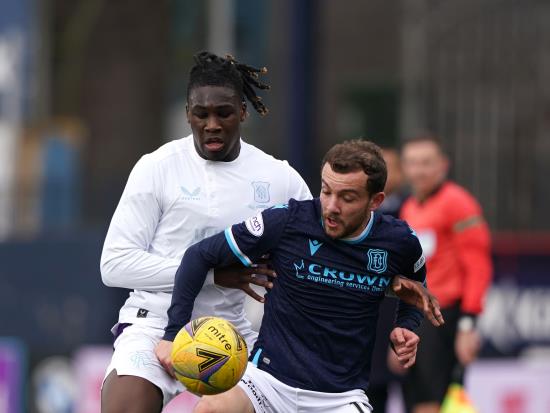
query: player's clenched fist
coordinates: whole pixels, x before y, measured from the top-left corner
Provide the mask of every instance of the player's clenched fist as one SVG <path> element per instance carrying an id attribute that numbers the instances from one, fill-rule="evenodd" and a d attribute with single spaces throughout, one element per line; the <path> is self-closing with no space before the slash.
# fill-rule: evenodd
<path id="1" fill-rule="evenodd" d="M 415 364 L 417 350 L 420 339 L 415 333 L 407 329 L 399 327 L 395 327 L 390 334 L 390 342 L 400 364 L 405 368 L 408 368 Z"/>
<path id="2" fill-rule="evenodd" d="M 439 303 L 436 297 L 430 293 L 428 289 L 418 282 L 401 276 L 397 276 L 393 278 L 391 287 L 393 292 L 399 299 L 420 309 L 428 319 L 434 326 L 438 327 L 444 324 L 444 320 L 441 312 Z"/>

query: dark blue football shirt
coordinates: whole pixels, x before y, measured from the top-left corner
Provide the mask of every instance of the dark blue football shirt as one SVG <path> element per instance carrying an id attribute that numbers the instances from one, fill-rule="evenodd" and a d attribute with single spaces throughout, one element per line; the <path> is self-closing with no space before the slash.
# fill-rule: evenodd
<path id="1" fill-rule="evenodd" d="M 180 328 L 190 320 L 194 300 L 202 287 L 208 270 L 213 267 L 227 265 L 238 260 L 248 266 L 263 255 L 269 253 L 272 266 L 278 275 L 271 290 L 266 297 L 264 315 L 258 339 L 249 358 L 257 366 L 289 386 L 321 392 L 338 392 L 367 388 L 379 306 L 394 275 L 401 275 L 425 283 L 425 265 L 420 244 L 414 233 L 405 222 L 383 214 L 373 213 L 365 230 L 357 237 L 346 239 L 332 239 L 324 233 L 319 199 L 304 201 L 290 200 L 288 205 L 276 206 L 266 210 L 240 224 L 234 225 L 224 232 L 201 241 L 188 249 L 177 272 L 171 307 L 168 311 L 169 319 L 164 338 L 172 341 Z M 394 325 L 412 330 L 419 326 L 423 313 L 400 301 Z"/>

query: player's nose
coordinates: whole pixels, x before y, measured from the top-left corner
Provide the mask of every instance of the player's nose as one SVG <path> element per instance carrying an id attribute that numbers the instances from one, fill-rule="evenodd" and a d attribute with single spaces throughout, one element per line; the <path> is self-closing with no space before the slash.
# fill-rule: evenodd
<path id="1" fill-rule="evenodd" d="M 333 196 L 329 196 L 326 200 L 325 207 L 326 212 L 333 214 L 335 214 L 339 213 L 339 209 L 340 210 L 337 198 Z"/>
<path id="2" fill-rule="evenodd" d="M 208 116 L 207 121 L 205 126 L 205 130 L 210 131 L 208 132 L 216 131 L 221 129 L 221 126 L 219 120 L 216 116 Z"/>

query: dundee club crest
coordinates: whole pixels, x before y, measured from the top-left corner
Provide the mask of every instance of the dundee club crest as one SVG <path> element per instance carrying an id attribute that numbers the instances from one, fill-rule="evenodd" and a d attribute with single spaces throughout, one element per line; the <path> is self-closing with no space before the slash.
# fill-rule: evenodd
<path id="1" fill-rule="evenodd" d="M 368 263 L 367 268 L 368 270 L 379 274 L 385 272 L 387 268 L 387 251 L 379 249 L 369 249 L 367 253 L 368 259 Z"/>

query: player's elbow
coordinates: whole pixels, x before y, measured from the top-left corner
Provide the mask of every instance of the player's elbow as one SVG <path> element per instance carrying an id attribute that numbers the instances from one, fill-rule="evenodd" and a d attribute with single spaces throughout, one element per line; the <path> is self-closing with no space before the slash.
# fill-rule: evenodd
<path id="1" fill-rule="evenodd" d="M 101 277 L 103 284 L 109 287 L 117 287 L 116 278 L 117 280 L 116 272 L 112 271 L 112 267 L 107 263 L 102 262 L 100 266 Z"/>
<path id="2" fill-rule="evenodd" d="M 100 265 L 100 269 L 101 277 L 103 284 L 109 287 L 121 287 L 121 277 L 122 275 L 120 271 L 115 258 L 106 256 L 105 251 L 101 258 Z"/>

